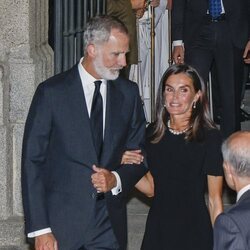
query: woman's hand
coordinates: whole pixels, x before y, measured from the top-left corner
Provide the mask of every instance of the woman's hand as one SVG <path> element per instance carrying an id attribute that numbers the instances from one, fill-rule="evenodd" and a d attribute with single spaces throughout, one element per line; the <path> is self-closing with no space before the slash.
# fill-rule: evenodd
<path id="1" fill-rule="evenodd" d="M 244 61 L 246 64 L 250 64 L 250 40 L 249 40 L 245 48 L 243 56 Z"/>
<path id="2" fill-rule="evenodd" d="M 141 150 L 131 150 L 129 151 L 125 151 L 122 157 L 121 164 L 139 164 L 143 162 L 144 158 L 141 152 Z"/>

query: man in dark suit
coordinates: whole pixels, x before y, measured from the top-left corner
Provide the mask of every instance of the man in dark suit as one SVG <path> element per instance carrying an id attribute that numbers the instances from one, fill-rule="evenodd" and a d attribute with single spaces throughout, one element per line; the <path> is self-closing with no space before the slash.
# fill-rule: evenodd
<path id="1" fill-rule="evenodd" d="M 215 222 L 214 229 L 214 250 L 250 250 L 250 228 L 249 224 L 250 220 L 250 132 L 244 131 L 246 132 L 237 132 L 231 135 L 222 145 L 222 150 L 224 161 L 224 171 L 226 180 L 230 188 L 236 190 L 237 194 L 237 202 L 226 211 L 218 216 Z"/>
<path id="2" fill-rule="evenodd" d="M 215 63 L 216 75 L 218 76 L 219 94 L 222 112 L 221 117 L 221 127 L 224 137 L 226 137 L 235 131 L 240 130 L 240 114 L 241 94 L 243 83 L 243 66 L 244 62 L 243 57 L 247 56 L 250 34 L 250 0 L 243 0 L 239 1 L 231 0 L 219 0 L 220 8 L 219 13 L 212 13 L 210 1 L 219 1 L 217 0 L 173 0 L 172 19 L 173 57 L 175 63 L 183 63 L 184 61 L 196 68 L 206 83 L 212 63 Z"/>
<path id="3" fill-rule="evenodd" d="M 120 165 L 123 152 L 128 149 L 143 149 L 144 145 L 145 119 L 137 85 L 131 81 L 118 77 L 120 69 L 126 66 L 126 54 L 129 49 L 129 40 L 127 28 L 121 22 L 114 18 L 106 16 L 93 18 L 88 24 L 84 35 L 85 47 L 85 55 L 78 64 L 68 71 L 55 76 L 40 84 L 35 93 L 26 122 L 23 143 L 22 168 L 22 192 L 27 238 L 35 238 L 35 248 L 41 250 L 65 250 L 126 249 L 127 238 L 126 199 L 128 193 L 136 183 L 147 171 L 143 162 L 139 165 Z M 98 107 L 99 114 L 95 113 Z"/>

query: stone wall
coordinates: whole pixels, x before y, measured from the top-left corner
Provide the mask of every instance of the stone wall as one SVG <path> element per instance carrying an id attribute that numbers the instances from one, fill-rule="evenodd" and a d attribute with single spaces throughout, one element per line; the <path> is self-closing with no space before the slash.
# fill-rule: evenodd
<path id="1" fill-rule="evenodd" d="M 25 240 L 23 230 L 23 217 L 21 197 L 20 180 L 21 145 L 24 125 L 28 109 L 35 89 L 38 83 L 52 74 L 53 64 L 53 60 L 52 51 L 47 43 L 48 9 L 48 5 L 47 1 L 41 0 L 6 0 L 0 2 L 0 107 L 0 249 L 28 249 Z"/>

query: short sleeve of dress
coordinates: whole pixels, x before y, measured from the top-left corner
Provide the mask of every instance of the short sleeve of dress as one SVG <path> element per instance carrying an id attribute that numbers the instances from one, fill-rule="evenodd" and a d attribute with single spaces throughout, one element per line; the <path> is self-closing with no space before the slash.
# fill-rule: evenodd
<path id="1" fill-rule="evenodd" d="M 208 175 L 217 176 L 223 176 L 223 161 L 221 149 L 222 141 L 222 137 L 220 131 L 219 131 L 215 129 L 212 129 L 207 131 L 206 136 L 206 153 L 204 169 L 206 174 Z"/>

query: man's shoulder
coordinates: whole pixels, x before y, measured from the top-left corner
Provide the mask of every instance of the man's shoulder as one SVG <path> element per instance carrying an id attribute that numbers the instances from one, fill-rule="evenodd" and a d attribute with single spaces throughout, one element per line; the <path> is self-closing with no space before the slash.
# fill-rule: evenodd
<path id="1" fill-rule="evenodd" d="M 250 217 L 250 208 L 249 210 L 250 204 L 250 195 L 247 195 L 245 198 L 239 201 L 227 209 L 225 212 L 218 216 L 219 217 L 228 217 L 232 220 L 237 221 L 239 222 L 241 217 L 242 218 L 246 219 L 249 223 Z"/>
<path id="2" fill-rule="evenodd" d="M 122 91 L 124 91 L 137 92 L 138 90 L 138 84 L 128 79 L 122 77 L 118 77 L 116 80 L 110 81 L 112 85 Z"/>
<path id="3" fill-rule="evenodd" d="M 62 87 L 66 84 L 67 84 L 73 80 L 77 77 L 79 78 L 79 74 L 77 65 L 74 65 L 73 67 L 68 70 L 57 74 L 53 76 L 52 76 L 41 83 L 40 84 L 39 86 L 42 87 L 47 88 L 51 88 Z"/>

